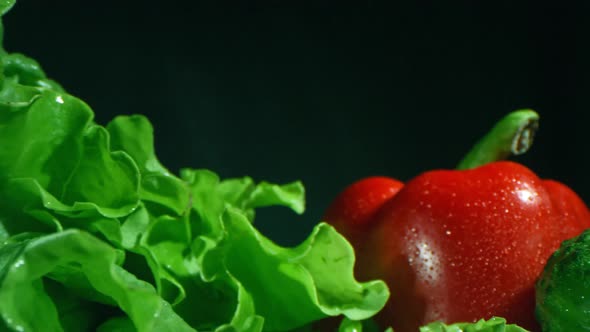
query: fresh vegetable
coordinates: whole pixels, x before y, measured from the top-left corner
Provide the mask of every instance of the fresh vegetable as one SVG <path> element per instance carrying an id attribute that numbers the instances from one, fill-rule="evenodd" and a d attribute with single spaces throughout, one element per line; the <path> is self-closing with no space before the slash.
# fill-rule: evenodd
<path id="1" fill-rule="evenodd" d="M 348 319 L 349 318 L 345 318 L 341 320 L 339 325 L 337 329 L 331 329 L 317 330 L 320 331 L 328 331 L 349 332 L 393 332 L 391 327 L 384 329 L 381 328 L 372 320 L 357 321 Z"/>
<path id="2" fill-rule="evenodd" d="M 454 323 L 449 325 L 439 322 L 434 322 L 420 328 L 415 332 L 526 332 L 528 331 L 514 324 L 507 324 L 505 318 L 493 317 L 486 321 L 483 319 L 472 323 L 464 322 Z M 360 321 L 354 321 L 344 318 L 339 327 L 338 332 L 381 332 L 384 331 L 368 321 L 358 322 Z M 393 329 L 388 328 L 384 332 L 393 332 Z"/>
<path id="3" fill-rule="evenodd" d="M 94 123 L 92 110 L 82 101 L 64 91 L 58 84 L 48 79 L 35 61 L 22 55 L 0 51 L 0 211 L 0 331 L 129 331 L 285 331 L 299 328 L 325 317 L 342 315 L 353 320 L 367 319 L 382 308 L 389 294 L 386 286 L 382 281 L 357 282 L 353 277 L 354 252 L 349 243 L 328 224 L 319 223 L 307 240 L 293 248 L 280 247 L 257 231 L 253 224 L 255 209 L 274 205 L 285 206 L 300 214 L 304 208 L 304 190 L 300 182 L 278 185 L 262 182 L 256 183 L 249 177 L 222 180 L 213 172 L 200 169 L 183 169 L 179 177 L 167 170 L 157 159 L 154 150 L 151 124 L 143 116 L 120 116 L 104 127 Z M 0 1 L 0 11 L 3 15 L 14 4 L 14 0 Z"/>
<path id="4" fill-rule="evenodd" d="M 561 246 L 550 258 L 537 284 L 536 291 L 537 304 L 536 309 L 536 314 L 544 332 L 564 332 L 575 331 L 579 332 L 590 331 L 590 230 L 587 230 L 576 238 L 565 241 Z"/>
<path id="5" fill-rule="evenodd" d="M 384 278 L 390 287 L 392 297 L 377 319 L 385 326 L 391 325 L 396 332 L 415 332 L 420 326 L 435 321 L 450 323 L 461 321 L 473 321 L 494 316 L 504 317 L 510 322 L 532 330 L 539 329 L 534 317 L 534 285 L 548 258 L 559 246 L 562 241 L 577 235 L 590 226 L 590 212 L 580 198 L 568 187 L 555 181 L 541 179 L 525 166 L 509 161 L 490 161 L 508 156 L 509 151 L 520 153 L 532 138 L 531 130 L 536 127 L 530 112 L 524 111 L 506 118 L 476 147 L 460 165 L 463 170 L 438 170 L 426 172 L 407 182 L 396 194 L 373 205 L 372 210 L 377 212 L 364 223 L 363 234 L 347 231 L 358 225 L 351 219 L 334 219 L 335 226 L 359 246 L 359 262 L 357 270 L 364 278 Z M 343 205 L 338 197 L 335 206 L 340 207 L 343 215 L 354 215 L 355 204 Z M 326 220 L 331 223 L 332 216 L 339 214 L 331 210 Z M 344 196 L 349 195 L 350 189 L 344 189 Z M 508 127 L 512 135 L 504 135 Z M 362 189 L 370 193 L 371 187 Z"/>
<path id="6" fill-rule="evenodd" d="M 497 317 L 493 317 L 486 321 L 482 319 L 474 323 L 457 323 L 448 325 L 438 322 L 432 323 L 420 328 L 419 332 L 526 332 L 526 330 L 514 324 L 507 324 L 505 319 Z"/>
<path id="7" fill-rule="evenodd" d="M 388 282 L 393 295 L 385 314 L 397 332 L 415 331 L 417 326 L 436 320 L 447 322 L 467 321 L 494 316 L 505 317 L 508 321 L 533 330 L 537 329 L 534 317 L 534 284 L 549 256 L 563 240 L 577 235 L 590 224 L 590 216 L 587 209 L 572 192 L 567 194 L 577 199 L 567 202 L 568 210 L 559 201 L 563 194 L 560 190 L 557 194 L 531 171 L 523 166 L 512 162 L 495 162 L 472 170 L 462 171 L 433 171 L 425 173 L 408 182 L 393 199 L 384 204 L 377 215 L 366 254 L 372 255 L 370 275 L 383 277 Z"/>
<path id="8" fill-rule="evenodd" d="M 346 234 L 346 238 L 350 241 L 357 251 L 361 250 L 364 245 L 363 240 L 367 231 L 373 226 L 374 216 L 379 208 L 388 200 L 392 197 L 403 187 L 403 183 L 397 180 L 381 176 L 375 176 L 360 180 L 347 187 L 343 192 L 339 194 L 329 207 L 324 216 L 323 220 L 329 220 L 331 225 L 335 227 L 341 234 Z"/>

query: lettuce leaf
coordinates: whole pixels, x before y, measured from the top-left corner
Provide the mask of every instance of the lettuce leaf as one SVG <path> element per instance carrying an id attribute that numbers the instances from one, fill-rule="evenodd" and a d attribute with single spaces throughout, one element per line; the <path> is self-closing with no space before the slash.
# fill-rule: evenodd
<path id="1" fill-rule="evenodd" d="M 10 10 L 14 4 L 15 4 L 16 0 L 1 0 L 0 3 L 0 14 L 4 14 Z"/>
<path id="2" fill-rule="evenodd" d="M 528 332 L 526 330 L 513 324 L 507 324 L 505 319 L 500 317 L 493 317 L 488 320 L 482 319 L 474 323 L 463 322 L 451 324 L 445 324 L 441 322 L 434 322 L 420 328 L 419 332 Z M 367 320 L 361 321 L 344 318 L 341 323 L 338 330 L 340 332 L 378 332 L 383 331 L 371 319 Z M 384 331 L 387 332 L 393 332 L 393 328 L 389 328 Z"/>
<path id="3" fill-rule="evenodd" d="M 338 332 L 383 332 L 383 331 L 375 321 L 371 319 L 361 320 L 353 320 L 346 317 L 342 319 L 340 324 L 338 328 Z M 385 332 L 393 332 L 393 328 L 386 328 Z"/>
<path id="4" fill-rule="evenodd" d="M 513 324 L 507 324 L 505 318 L 493 317 L 486 321 L 483 319 L 473 323 L 457 323 L 449 325 L 439 322 L 432 323 L 420 328 L 420 332 L 528 332 L 526 330 Z"/>
<path id="5" fill-rule="evenodd" d="M 139 331 L 195 331 L 187 325 L 157 293 L 151 284 L 138 279 L 118 265 L 119 256 L 115 249 L 85 232 L 79 230 L 72 229 L 44 236 L 13 245 L 7 250 L 2 250 L 0 255 L 8 257 L 4 276 L 0 290 L 0 311 L 7 326 L 17 331 L 64 331 L 54 302 L 45 290 L 43 277 L 60 282 L 65 286 L 82 287 L 78 282 L 70 283 L 71 278 L 79 277 L 91 288 L 113 300 L 120 309 L 126 313 Z M 69 268 L 68 274 L 54 273 L 57 268 Z"/>
<path id="6" fill-rule="evenodd" d="M 154 150 L 153 127 L 142 115 L 118 116 L 106 126 L 96 124 L 90 107 L 47 77 L 37 62 L 20 54 L 9 54 L 0 48 L 0 228 L 0 330 L 30 331 L 286 331 L 302 328 L 322 318 L 341 315 L 352 320 L 365 319 L 380 311 L 390 294 L 382 281 L 357 282 L 353 276 L 354 252 L 349 243 L 329 225 L 319 222 L 305 242 L 291 248 L 280 247 L 255 228 L 256 209 L 271 206 L 283 206 L 300 215 L 305 207 L 304 186 L 298 181 L 281 185 L 256 181 L 249 177 L 222 179 L 211 170 L 186 168 L 177 176 L 162 165 Z M 0 14 L 14 6 L 14 1 L 0 1 Z"/>

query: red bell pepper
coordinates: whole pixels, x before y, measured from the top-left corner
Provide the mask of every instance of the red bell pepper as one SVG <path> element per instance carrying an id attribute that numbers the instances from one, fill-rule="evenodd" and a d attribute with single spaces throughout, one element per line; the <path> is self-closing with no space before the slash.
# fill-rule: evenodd
<path id="1" fill-rule="evenodd" d="M 345 234 L 350 243 L 358 250 L 365 237 L 365 234 L 370 227 L 374 219 L 374 216 L 380 207 L 397 193 L 403 186 L 402 182 L 391 178 L 380 176 L 375 176 L 359 180 L 346 188 L 344 191 L 337 196 L 325 213 L 324 219 L 330 222 L 340 233 Z"/>
<path id="2" fill-rule="evenodd" d="M 507 151 L 522 153 L 531 144 L 534 122 L 523 118 L 521 112 L 517 121 L 506 118 L 475 148 L 461 164 L 460 169 L 483 165 L 470 170 L 440 170 L 427 172 L 403 184 L 399 181 L 382 177 L 361 180 L 343 191 L 329 208 L 324 218 L 350 239 L 358 254 L 357 273 L 364 278 L 383 278 L 388 284 L 392 294 L 389 302 L 378 318 L 383 325 L 392 326 L 396 332 L 416 332 L 419 326 L 438 320 L 450 323 L 502 316 L 510 322 L 532 330 L 539 330 L 534 318 L 534 284 L 551 253 L 555 251 L 563 240 L 576 236 L 590 226 L 590 212 L 580 198 L 567 186 L 551 180 L 541 180 L 532 171 L 517 163 L 505 161 L 489 162 L 507 157 Z"/>

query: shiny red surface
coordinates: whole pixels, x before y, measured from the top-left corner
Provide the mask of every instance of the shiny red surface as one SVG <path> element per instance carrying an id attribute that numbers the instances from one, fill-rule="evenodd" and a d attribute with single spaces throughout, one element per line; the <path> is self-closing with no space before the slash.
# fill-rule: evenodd
<path id="1" fill-rule="evenodd" d="M 359 259 L 358 270 L 364 278 L 380 278 L 386 280 L 391 290 L 391 300 L 379 316 L 382 323 L 393 326 L 396 332 L 416 332 L 419 326 L 439 319 L 448 323 L 500 316 L 531 330 L 539 330 L 534 318 L 534 284 L 548 258 L 564 239 L 571 238 L 590 226 L 590 213 L 579 197 L 564 185 L 554 181 L 540 179 L 526 167 L 512 162 L 496 162 L 469 171 L 433 171 L 422 174 L 404 185 L 398 193 L 385 201 L 370 221 L 362 219 L 363 224 L 371 224 L 370 234 L 365 232 L 368 242 Z"/>
<path id="2" fill-rule="evenodd" d="M 396 194 L 403 186 L 402 182 L 386 177 L 375 176 L 363 179 L 356 182 L 346 188 L 336 198 L 328 208 L 323 219 L 328 222 L 333 226 L 351 242 L 356 249 L 360 249 L 362 239 L 367 236 L 364 235 L 373 221 L 373 218 L 378 209 L 388 200 Z"/>

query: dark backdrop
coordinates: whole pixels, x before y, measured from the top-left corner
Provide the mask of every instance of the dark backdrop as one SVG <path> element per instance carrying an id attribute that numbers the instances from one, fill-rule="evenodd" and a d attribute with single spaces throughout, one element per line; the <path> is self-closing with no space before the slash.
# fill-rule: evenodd
<path id="1" fill-rule="evenodd" d="M 368 175 L 382 174 L 406 180 L 427 169 L 452 168 L 473 143 L 501 116 L 517 108 L 533 108 L 542 115 L 541 129 L 533 149 L 519 160 L 535 170 L 540 176 L 559 179 L 574 188 L 586 201 L 590 201 L 588 112 L 589 106 L 589 2 L 485 1 L 477 4 L 440 1 L 390 1 L 387 5 L 369 0 L 353 2 L 331 1 L 172 1 L 139 0 L 75 1 L 20 0 L 5 18 L 6 50 L 22 52 L 37 59 L 51 78 L 58 80 L 68 91 L 88 102 L 96 113 L 97 123 L 106 124 L 114 115 L 139 113 L 149 116 L 155 127 L 157 152 L 162 162 L 175 172 L 182 167 L 210 168 L 224 177 L 249 175 L 258 180 L 283 182 L 301 179 L 307 188 L 308 210 L 301 218 L 279 208 L 259 212 L 259 227 L 281 244 L 294 244 L 304 237 L 337 192 L 352 181 Z"/>

